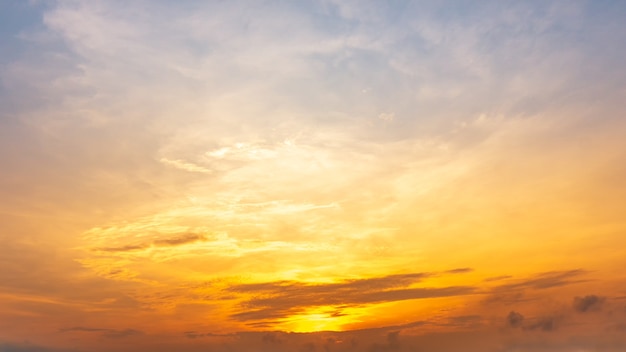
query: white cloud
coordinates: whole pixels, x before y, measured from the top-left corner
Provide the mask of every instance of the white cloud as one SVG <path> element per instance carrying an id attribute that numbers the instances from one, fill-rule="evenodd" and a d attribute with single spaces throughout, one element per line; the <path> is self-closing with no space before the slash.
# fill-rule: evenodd
<path id="1" fill-rule="evenodd" d="M 208 174 L 212 173 L 212 171 L 206 168 L 199 165 L 182 160 L 172 160 L 165 158 L 161 158 L 159 161 L 167 165 L 183 170 L 191 172 L 205 173 Z"/>

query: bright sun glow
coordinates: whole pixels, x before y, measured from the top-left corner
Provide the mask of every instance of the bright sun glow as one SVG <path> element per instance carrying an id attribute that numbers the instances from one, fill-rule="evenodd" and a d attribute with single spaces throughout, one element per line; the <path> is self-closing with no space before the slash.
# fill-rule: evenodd
<path id="1" fill-rule="evenodd" d="M 308 310 L 304 313 L 290 316 L 289 321 L 280 326 L 286 331 L 301 332 L 328 331 L 341 331 L 343 324 L 350 323 L 353 318 L 348 317 L 334 316 L 328 311 L 334 307 L 325 307 Z"/>

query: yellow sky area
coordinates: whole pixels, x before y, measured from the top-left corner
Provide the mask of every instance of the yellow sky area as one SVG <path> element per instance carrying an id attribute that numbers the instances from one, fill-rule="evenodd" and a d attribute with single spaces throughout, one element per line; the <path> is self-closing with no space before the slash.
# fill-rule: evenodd
<path id="1" fill-rule="evenodd" d="M 114 235 L 127 243 L 139 243 L 142 236 L 152 239 L 155 226 L 165 234 L 181 233 L 189 230 L 237 240 L 284 241 L 326 242 L 331 247 L 337 242 L 326 240 L 372 237 L 393 237 L 393 233 L 403 232 L 405 242 L 416 243 L 426 238 L 430 248 L 445 233 L 468 233 L 469 238 L 492 239 L 496 242 L 514 241 L 517 233 L 536 234 L 544 239 L 563 236 L 560 232 L 571 231 L 568 227 L 601 226 L 611 229 L 611 224 L 594 222 L 600 215 L 616 213 L 620 210 L 620 203 L 601 202 L 611 184 L 603 183 L 602 174 L 619 165 L 609 165 L 611 157 L 619 157 L 611 151 L 614 137 L 601 145 L 579 146 L 584 140 L 569 143 L 550 149 L 542 139 L 535 145 L 527 138 L 534 133 L 558 133 L 552 125 L 545 131 L 533 125 L 538 121 L 530 119 L 492 128 L 502 129 L 479 147 L 464 151 L 442 142 L 424 149 L 421 143 L 392 144 L 378 151 L 364 149 L 354 156 L 340 148 L 330 149 L 317 146 L 302 146 L 292 155 L 288 152 L 268 160 L 247 162 L 223 174 L 220 178 L 207 181 L 199 178 L 179 188 L 185 199 L 172 202 L 170 198 L 156 205 L 156 213 L 135 219 L 124 219 L 126 228 L 114 223 L 108 235 L 104 229 L 95 236 L 115 248 Z M 324 158 L 328 165 L 312 170 L 302 170 L 300 164 L 291 162 L 291 158 L 303 159 L 305 165 Z M 132 231 L 142 233 L 129 236 Z M 285 158 L 285 167 L 279 167 Z"/>
<path id="2" fill-rule="evenodd" d="M 28 259 L 29 263 L 42 263 L 50 270 L 28 279 L 43 284 L 8 298 L 2 312 L 27 322 L 37 318 L 39 331 L 88 326 L 111 330 L 95 332 L 72 330 L 49 339 L 91 341 L 94 334 L 134 334 L 124 328 L 168 336 L 187 331 L 222 334 L 251 330 L 315 331 L 364 329 L 407 324 L 404 330 L 420 333 L 499 326 L 513 307 L 525 311 L 530 319 L 541 319 L 542 310 L 528 301 L 547 299 L 548 306 L 569 305 L 572 297 L 600 291 L 612 296 L 624 295 L 616 283 L 623 279 L 617 270 L 624 265 L 621 180 L 608 177 L 620 171 L 617 128 L 602 129 L 603 137 L 586 138 L 586 131 L 546 123 L 534 118 L 506 121 L 482 116 L 459 130 L 460 137 L 392 142 L 382 146 L 335 135 L 336 144 L 327 146 L 328 137 L 303 134 L 287 143 L 239 142 L 200 150 L 176 162 L 157 160 L 165 174 L 157 178 L 165 191 L 143 204 L 144 190 L 107 178 L 132 200 L 108 199 L 111 213 L 79 212 L 72 203 L 45 216 L 48 205 L 26 207 L 23 214 L 5 214 L 9 223 L 24 230 L 29 218 L 48 219 L 47 224 L 31 225 L 30 237 L 20 239 L 20 247 L 44 244 L 57 255 Z M 580 269 L 587 270 L 568 279 L 549 278 L 542 281 L 555 281 L 559 294 L 522 283 L 541 273 Z M 463 139 L 486 129 L 490 137 L 470 148 L 463 148 Z M 561 128 L 567 128 L 579 138 L 552 145 Z M 20 328 L 3 325 L 8 333 L 21 335 Z M 416 273 L 428 273 L 424 278 L 401 278 Z M 67 282 L 89 289 L 75 290 Z M 206 174 L 205 167 L 219 172 Z M 67 309 L 62 318 L 55 313 Z"/>
<path id="3" fill-rule="evenodd" d="M 555 128 L 533 119 L 504 122 L 481 117 L 474 128 L 488 128 L 493 135 L 479 146 L 466 150 L 456 149 L 454 142 L 398 142 L 379 149 L 354 141 L 348 150 L 311 145 L 255 146 L 253 142 L 223 146 L 207 152 L 214 168 L 227 170 L 218 177 L 205 180 L 205 173 L 182 162 L 163 165 L 182 177 L 195 176 L 177 189 L 178 194 L 144 206 L 142 215 L 116 213 L 112 220 L 96 222 L 77 239 L 72 232 L 48 230 L 50 237 L 71 245 L 71 250 L 59 248 L 60 253 L 83 267 L 83 272 L 73 267 L 74 277 L 102 279 L 134 303 L 117 315 L 111 312 L 111 323 L 137 310 L 131 318 L 163 331 L 170 328 L 170 320 L 184 319 L 172 326 L 200 325 L 209 315 L 221 332 L 271 328 L 301 331 L 366 327 L 452 315 L 443 308 L 459 312 L 498 282 L 484 280 L 502 275 L 517 280 L 543 272 L 582 268 L 593 271 L 596 278 L 612 279 L 614 270 L 624 263 L 621 249 L 623 224 L 616 216 L 622 207 L 611 192 L 612 184 L 602 177 L 617 165 L 610 164 L 615 137 L 607 130 L 606 140 L 596 139 L 584 149 L 575 141 L 548 148 L 544 139 L 528 140 L 542 134 L 554 137 Z M 400 286 L 406 288 L 476 287 L 478 291 L 415 299 L 408 296 L 379 298 L 347 297 L 345 303 L 323 304 L 329 297 L 312 295 L 321 301 L 308 305 L 288 303 L 289 299 L 308 300 L 311 287 L 409 273 L 436 273 L 424 280 Z M 285 298 L 274 303 L 286 305 L 282 311 L 272 311 L 255 318 L 237 319 L 237 314 L 245 311 L 254 297 L 281 295 L 280 291 L 238 292 L 229 291 L 234 284 L 284 282 L 305 284 L 296 298 Z M 83 311 L 118 310 L 116 297 L 103 308 L 96 304 Z M 226 155 L 245 151 L 235 157 L 240 163 L 232 166 Z M 157 324 L 150 324 L 155 315 L 163 319 Z M 334 313 L 329 308 L 349 304 Z M 453 269 L 473 268 L 446 274 Z M 586 133 L 578 131 L 582 141 Z M 256 309 L 269 308 L 261 304 Z"/>

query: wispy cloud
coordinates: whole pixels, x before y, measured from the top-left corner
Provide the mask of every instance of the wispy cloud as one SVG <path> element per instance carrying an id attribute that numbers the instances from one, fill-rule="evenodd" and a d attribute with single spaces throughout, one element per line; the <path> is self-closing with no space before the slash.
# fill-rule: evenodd
<path id="1" fill-rule="evenodd" d="M 102 328 L 82 327 L 77 327 L 65 328 L 58 330 L 63 333 L 72 332 L 76 332 L 97 333 L 106 338 L 116 339 L 130 337 L 133 336 L 141 335 L 145 334 L 141 331 L 133 329 L 116 329 Z"/>
<path id="2" fill-rule="evenodd" d="M 518 312 L 512 311 L 507 315 L 507 324 L 511 327 L 516 328 L 521 326 L 524 320 L 524 316 Z"/>
<path id="3" fill-rule="evenodd" d="M 179 169 L 191 172 L 196 172 L 200 173 L 211 174 L 212 172 L 211 170 L 196 164 L 189 162 L 181 160 L 172 160 L 165 158 L 160 158 L 160 162 L 173 167 Z"/>
<path id="4" fill-rule="evenodd" d="M 539 290 L 585 282 L 589 280 L 584 278 L 584 275 L 588 273 L 587 271 L 581 269 L 549 272 L 538 274 L 529 279 L 524 279 L 517 282 L 501 285 L 496 287 L 496 291 L 502 291 L 530 289 Z"/>
<path id="5" fill-rule="evenodd" d="M 582 297 L 575 297 L 573 303 L 573 307 L 575 311 L 582 313 L 600 310 L 606 298 L 601 296 L 593 295 L 589 295 Z"/>
<path id="6" fill-rule="evenodd" d="M 191 234 L 184 234 L 176 237 L 166 238 L 157 239 L 152 242 L 133 245 L 126 245 L 118 247 L 99 247 L 94 250 L 105 252 L 125 252 L 132 251 L 141 250 L 152 247 L 173 247 L 192 243 L 207 240 L 206 236 L 202 235 L 195 234 L 189 233 Z"/>
<path id="7" fill-rule="evenodd" d="M 235 285 L 227 289 L 234 293 L 251 295 L 255 298 L 245 300 L 241 307 L 241 311 L 231 316 L 239 320 L 255 320 L 285 318 L 298 313 L 308 307 L 331 306 L 340 312 L 343 308 L 368 304 L 406 300 L 468 295 L 476 293 L 477 288 L 469 286 L 439 287 L 409 287 L 433 275 L 429 273 L 413 273 L 393 275 L 366 279 L 356 279 L 335 283 L 313 284 L 290 281 Z"/>

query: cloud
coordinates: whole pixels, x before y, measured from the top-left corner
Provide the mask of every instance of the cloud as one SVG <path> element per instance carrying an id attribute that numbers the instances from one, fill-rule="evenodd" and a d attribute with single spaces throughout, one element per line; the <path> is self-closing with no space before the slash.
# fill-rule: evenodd
<path id="1" fill-rule="evenodd" d="M 490 277 L 483 280 L 486 282 L 499 281 L 508 279 L 513 277 L 510 275 L 501 275 L 499 276 Z"/>
<path id="2" fill-rule="evenodd" d="M 445 271 L 445 273 L 455 274 L 462 273 L 468 273 L 473 271 L 475 269 L 471 268 L 455 268 L 457 269 L 453 269 Z"/>
<path id="3" fill-rule="evenodd" d="M 556 329 L 556 325 L 557 317 L 543 317 L 536 319 L 527 325 L 523 326 L 523 329 L 527 331 L 532 331 L 539 330 L 545 332 L 550 332 Z"/>
<path id="4" fill-rule="evenodd" d="M 521 327 L 524 320 L 524 316 L 518 312 L 512 311 L 508 314 L 507 318 L 507 322 L 508 326 L 515 328 Z"/>
<path id="5" fill-rule="evenodd" d="M 481 325 L 484 318 L 480 315 L 464 315 L 462 316 L 454 316 L 449 318 L 450 323 L 447 325 L 454 326 L 475 327 Z"/>
<path id="6" fill-rule="evenodd" d="M 590 272 L 582 269 L 573 269 L 575 270 L 553 271 L 540 273 L 532 275 L 526 278 L 512 280 L 510 275 L 503 275 L 482 280 L 487 283 L 506 280 L 505 284 L 496 285 L 489 289 L 489 293 L 485 298 L 483 302 L 489 304 L 503 304 L 508 305 L 529 302 L 535 300 L 543 295 L 540 291 L 551 289 L 558 289 L 565 286 L 583 283 L 590 281 L 583 277 Z"/>
<path id="7" fill-rule="evenodd" d="M 221 338 L 226 337 L 235 337 L 238 335 L 235 333 L 226 334 L 206 333 L 194 331 L 186 331 L 182 334 L 184 334 L 184 336 L 190 339 L 194 339 L 206 337 L 217 337 Z"/>
<path id="8" fill-rule="evenodd" d="M 181 160 L 172 160 L 165 158 L 161 158 L 160 161 L 164 164 L 171 166 L 175 168 L 190 172 L 195 172 L 200 173 L 209 174 L 213 173 L 213 171 L 204 167 L 187 161 Z"/>
<path id="9" fill-rule="evenodd" d="M 0 341 L 0 352 L 78 352 L 75 350 L 63 349 L 59 349 L 50 347 L 36 346 L 28 344 L 21 344 L 1 343 Z"/>
<path id="10" fill-rule="evenodd" d="M 150 247 L 147 245 L 124 245 L 126 246 L 114 247 L 106 247 L 96 248 L 97 251 L 108 252 L 124 252 L 140 250 Z"/>
<path id="11" fill-rule="evenodd" d="M 253 298 L 246 300 L 242 305 L 241 311 L 232 315 L 235 319 L 244 321 L 248 320 L 269 319 L 283 318 L 301 311 L 306 307 L 327 306 L 333 306 L 337 308 L 331 315 L 339 313 L 343 307 L 394 301 L 443 297 L 474 294 L 478 289 L 470 286 L 456 286 L 435 288 L 427 287 L 414 288 L 410 286 L 434 274 L 430 273 L 413 273 L 411 274 L 402 274 L 373 278 L 348 280 L 336 283 L 312 284 L 293 281 L 286 281 L 238 285 L 230 287 L 228 291 L 235 293 L 253 295 Z"/>
<path id="12" fill-rule="evenodd" d="M 312 291 L 323 292 L 327 292 L 332 289 L 335 292 L 341 292 L 346 291 L 351 292 L 372 289 L 384 289 L 403 286 L 418 282 L 433 275 L 432 273 L 412 273 L 408 274 L 398 274 L 372 278 L 346 280 L 342 282 L 316 285 L 309 285 L 291 281 L 284 281 L 263 283 L 243 284 L 230 287 L 229 290 L 235 292 L 258 292 L 279 293 L 285 290 L 291 291 L 293 290 L 298 291 L 299 288 L 308 288 Z"/>
<path id="13" fill-rule="evenodd" d="M 282 340 L 280 338 L 279 334 L 278 334 L 274 332 L 268 332 L 264 334 L 262 338 L 262 342 L 265 344 L 281 344 L 282 342 Z"/>
<path id="14" fill-rule="evenodd" d="M 127 245 L 116 247 L 100 247 L 95 249 L 96 251 L 107 252 L 125 252 L 136 251 L 146 249 L 152 246 L 157 247 L 173 247 L 206 240 L 206 236 L 191 233 L 189 234 L 184 234 L 180 236 L 169 237 L 169 238 L 158 239 L 148 243 L 131 245 Z"/>
<path id="15" fill-rule="evenodd" d="M 395 118 L 395 114 L 393 113 L 383 112 L 385 113 L 380 113 L 378 116 L 379 119 L 387 123 L 393 122 Z"/>
<path id="16" fill-rule="evenodd" d="M 580 313 L 583 313 L 591 311 L 595 311 L 600 310 L 605 300 L 605 297 L 601 297 L 594 295 L 589 295 L 582 297 L 575 297 L 573 302 L 573 306 L 574 310 Z"/>
<path id="17" fill-rule="evenodd" d="M 156 240 L 152 243 L 156 246 L 176 246 L 196 242 L 206 240 L 206 236 L 191 233 L 190 234 L 186 234 L 178 237 L 174 237 Z"/>
<path id="18" fill-rule="evenodd" d="M 519 281 L 514 283 L 502 285 L 495 288 L 495 291 L 505 291 L 527 289 L 539 290 L 585 282 L 589 280 L 583 279 L 577 279 L 580 277 L 588 273 L 587 271 L 580 269 L 575 270 L 561 271 L 555 271 L 538 274 L 529 279 Z"/>
<path id="19" fill-rule="evenodd" d="M 96 333 L 100 333 L 102 337 L 113 339 L 123 338 L 141 335 L 145 334 L 141 331 L 133 329 L 118 329 L 100 328 L 82 327 L 74 327 L 61 329 L 60 332 L 79 332 Z"/>

